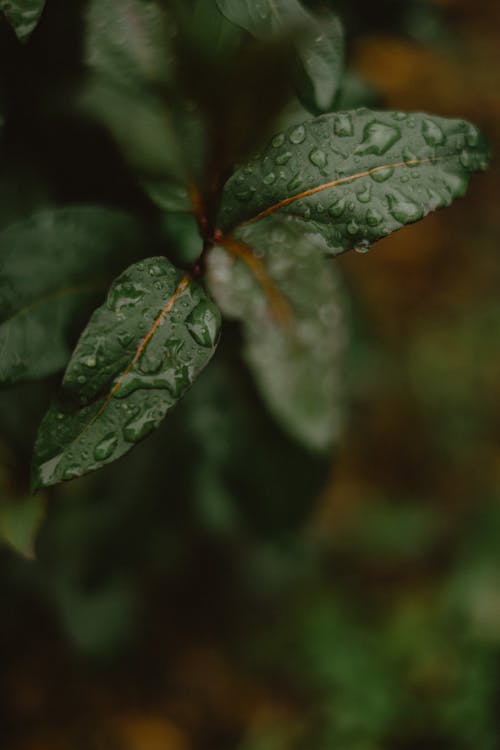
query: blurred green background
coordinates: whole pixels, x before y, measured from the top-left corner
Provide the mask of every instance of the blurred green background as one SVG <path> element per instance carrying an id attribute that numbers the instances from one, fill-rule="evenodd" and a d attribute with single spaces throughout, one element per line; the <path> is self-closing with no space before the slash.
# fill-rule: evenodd
<path id="1" fill-rule="evenodd" d="M 271 421 L 238 357 L 239 330 L 227 324 L 218 356 L 160 431 L 115 466 L 50 491 L 39 503 L 26 498 L 27 470 L 36 429 L 56 379 L 0 391 L 0 528 L 5 542 L 0 549 L 0 728 L 4 750 L 422 750 L 493 750 L 500 746 L 500 269 L 497 253 L 500 187 L 495 166 L 473 181 L 466 199 L 383 241 L 368 255 L 347 254 L 338 260 L 349 296 L 350 341 L 347 367 L 346 428 L 333 456 L 326 463 L 293 444 Z M 1 87 L 12 114 L 1 157 L 0 216 L 3 225 L 39 206 L 94 201 L 132 210 L 151 223 L 160 222 L 157 212 L 132 181 L 116 147 L 103 130 L 57 106 L 79 75 L 78 17 L 83 3 L 50 0 L 40 27 L 24 50 L 3 21 L 0 25 Z M 482 126 L 498 152 L 500 113 L 500 7 L 488 0 L 384 1 L 371 5 L 337 2 L 347 28 L 349 65 L 372 86 L 374 99 L 386 107 L 465 117 Z M 35 549 L 31 537 L 41 521 Z"/>

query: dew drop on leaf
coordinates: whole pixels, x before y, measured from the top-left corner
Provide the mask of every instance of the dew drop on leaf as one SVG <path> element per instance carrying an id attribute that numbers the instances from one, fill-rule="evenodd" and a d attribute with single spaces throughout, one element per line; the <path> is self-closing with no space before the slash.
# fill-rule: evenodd
<path id="1" fill-rule="evenodd" d="M 340 217 L 344 211 L 346 207 L 346 201 L 345 197 L 339 199 L 335 202 L 329 207 L 329 214 L 335 218 Z"/>
<path id="2" fill-rule="evenodd" d="M 292 156 L 292 152 L 288 151 L 285 151 L 280 154 L 276 157 L 275 162 L 277 166 L 282 166 L 286 165 Z"/>
<path id="3" fill-rule="evenodd" d="M 108 433 L 97 445 L 94 450 L 94 456 L 95 460 L 99 461 L 103 461 L 111 457 L 117 445 L 118 441 L 117 436 L 113 433 Z"/>
<path id="4" fill-rule="evenodd" d="M 343 137 L 352 136 L 354 131 L 353 128 L 353 124 L 351 115 L 347 113 L 338 113 L 335 119 L 334 126 L 334 132 L 336 136 Z"/>
<path id="5" fill-rule="evenodd" d="M 269 185 L 273 184 L 276 180 L 276 176 L 274 172 L 269 172 L 269 173 L 265 175 L 262 179 L 265 185 Z"/>
<path id="6" fill-rule="evenodd" d="M 354 236 L 359 232 L 359 226 L 353 219 L 347 226 L 346 228 L 349 235 Z"/>
<path id="7" fill-rule="evenodd" d="M 134 283 L 130 282 L 120 282 L 111 287 L 106 302 L 109 309 L 115 312 L 119 312 L 124 307 L 128 307 L 136 305 L 143 297 L 146 290 Z"/>
<path id="8" fill-rule="evenodd" d="M 371 243 L 366 239 L 361 239 L 354 248 L 354 251 L 361 254 L 366 254 L 371 248 Z"/>
<path id="9" fill-rule="evenodd" d="M 421 218 L 422 212 L 418 206 L 409 200 L 404 198 L 397 198 L 393 196 L 389 196 L 390 210 L 391 215 L 398 221 L 403 224 L 416 221 Z"/>
<path id="10" fill-rule="evenodd" d="M 369 154 L 382 155 L 388 151 L 401 137 L 401 130 L 394 126 L 387 125 L 377 121 L 373 121 L 365 126 L 363 133 L 363 142 L 356 148 L 355 153 L 360 154 Z"/>
<path id="11" fill-rule="evenodd" d="M 425 119 L 422 124 L 422 133 L 423 137 L 427 144 L 431 146 L 442 145 L 445 141 L 445 135 L 441 127 L 431 120 L 429 119 Z"/>
<path id="12" fill-rule="evenodd" d="M 271 143 L 274 148 L 279 148 L 284 144 L 285 140 L 285 136 L 283 133 L 279 133 L 273 137 Z"/>
<path id="13" fill-rule="evenodd" d="M 323 150 L 319 149 L 314 149 L 309 153 L 309 158 L 312 164 L 317 167 L 321 169 L 325 168 L 327 164 L 327 156 Z"/>
<path id="14" fill-rule="evenodd" d="M 190 314 L 186 320 L 186 325 L 192 337 L 200 346 L 209 347 L 213 347 L 217 341 L 219 330 L 219 317 L 215 315 L 213 306 L 203 299 L 194 309 Z"/>
<path id="15" fill-rule="evenodd" d="M 385 167 L 387 168 L 379 169 L 371 173 L 370 175 L 373 181 L 377 183 L 381 183 L 386 181 L 392 177 L 394 170 L 392 167 Z"/>
<path id="16" fill-rule="evenodd" d="M 301 143 L 305 140 L 306 135 L 306 131 L 304 125 L 299 125 L 291 131 L 289 135 L 289 139 L 293 144 L 297 145 Z"/>
<path id="17" fill-rule="evenodd" d="M 371 189 L 369 185 L 366 185 L 365 187 L 357 191 L 356 194 L 358 201 L 362 203 L 367 203 L 370 201 L 371 197 Z"/>
<path id="18" fill-rule="evenodd" d="M 155 410 L 147 409 L 131 419 L 125 426 L 123 432 L 124 437 L 127 442 L 134 443 L 138 442 L 151 432 L 155 428 L 158 421 Z"/>

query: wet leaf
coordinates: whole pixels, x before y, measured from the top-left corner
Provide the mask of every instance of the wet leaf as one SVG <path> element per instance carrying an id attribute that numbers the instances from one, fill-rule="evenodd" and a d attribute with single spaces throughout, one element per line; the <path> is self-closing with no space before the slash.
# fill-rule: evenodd
<path id="1" fill-rule="evenodd" d="M 290 307 L 290 319 L 280 321 L 273 315 L 265 293 L 252 272 L 244 262 L 229 255 L 225 249 L 216 248 L 209 258 L 209 285 L 214 297 L 224 313 L 242 321 L 245 340 L 244 356 L 255 378 L 260 391 L 270 410 L 287 432 L 310 448 L 321 450 L 329 447 L 337 436 L 341 425 L 342 405 L 341 369 L 346 335 L 341 290 L 338 275 L 330 260 L 324 257 L 324 243 L 303 233 L 300 227 L 282 218 L 273 217 L 241 230 L 237 236 L 252 247 Z"/>
<path id="2" fill-rule="evenodd" d="M 0 0 L 0 10 L 5 14 L 19 39 L 23 41 L 27 39 L 33 31 L 37 25 L 45 5 L 45 0 Z"/>
<path id="3" fill-rule="evenodd" d="M 299 79 L 299 90 L 303 99 L 317 112 L 327 111 L 332 107 L 340 82 L 343 70 L 344 54 L 343 29 L 338 17 L 330 11 L 324 11 L 320 14 L 314 15 L 303 7 L 299 0 L 217 0 L 218 6 L 228 19 L 245 29 L 257 38 L 264 41 L 290 36 L 293 40 L 302 74 Z"/>
<path id="4" fill-rule="evenodd" d="M 373 111 L 360 109 L 320 116 L 276 134 L 261 155 L 238 170 L 225 186 L 219 223 L 224 231 L 253 222 L 277 212 L 294 217 L 305 230 L 322 234 L 334 255 L 353 248 L 366 252 L 372 243 L 409 223 L 417 221 L 432 211 L 446 206 L 465 193 L 471 172 L 487 168 L 489 152 L 484 140 L 475 126 L 465 121 L 418 114 Z"/>
<path id="5" fill-rule="evenodd" d="M 0 503 L 0 541 L 8 545 L 18 553 L 27 558 L 34 558 L 34 547 L 37 535 L 45 514 L 45 506 L 41 495 L 32 495 L 20 499 Z"/>
<path id="6" fill-rule="evenodd" d="M 141 233 L 139 225 L 124 213 L 97 207 L 76 207 L 40 212 L 27 220 L 15 224 L 0 233 L 0 348 L 2 353 L 0 361 L 0 382 L 10 383 L 44 377 L 64 367 L 70 355 L 70 334 L 76 322 L 83 321 L 98 297 L 105 290 L 108 275 L 118 272 L 141 247 Z"/>
<path id="7" fill-rule="evenodd" d="M 80 476 L 120 457 L 157 427 L 169 410 L 194 382 L 215 351 L 220 329 L 220 314 L 200 287 L 163 257 L 156 257 L 132 265 L 112 284 L 104 304 L 96 310 L 81 337 L 66 370 L 60 396 L 44 418 L 40 428 L 35 449 L 33 482 L 37 487 Z"/>

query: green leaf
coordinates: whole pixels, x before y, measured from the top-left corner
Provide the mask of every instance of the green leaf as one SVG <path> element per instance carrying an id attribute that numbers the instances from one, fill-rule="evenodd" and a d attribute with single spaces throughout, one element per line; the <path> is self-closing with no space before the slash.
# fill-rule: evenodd
<path id="1" fill-rule="evenodd" d="M 86 58 L 90 68 L 116 85 L 126 89 L 139 89 L 145 85 L 164 84 L 169 81 L 173 64 L 169 35 L 170 20 L 165 10 L 157 0 L 91 0 L 87 10 Z"/>
<path id="2" fill-rule="evenodd" d="M 37 25 L 44 8 L 45 0 L 0 0 L 0 10 L 5 14 L 19 39 L 23 41 L 27 39 L 33 31 Z"/>
<path id="3" fill-rule="evenodd" d="M 225 233 L 239 225 L 251 223 L 276 212 L 293 217 L 308 231 L 322 234 L 334 255 L 353 248 L 366 251 L 373 242 L 437 209 L 448 206 L 455 198 L 464 195 L 471 172 L 487 168 L 489 154 L 485 141 L 475 126 L 465 121 L 418 114 L 373 111 L 360 109 L 321 116 L 276 134 L 261 154 L 234 174 L 225 185 L 219 224 Z"/>
<path id="4" fill-rule="evenodd" d="M 287 432 L 310 448 L 321 450 L 328 448 L 337 436 L 341 425 L 342 405 L 341 369 L 346 335 L 338 275 L 330 260 L 324 257 L 324 243 L 304 234 L 300 227 L 276 216 L 239 231 L 238 237 L 252 248 L 291 307 L 290 320 L 280 321 L 273 317 L 264 291 L 243 261 L 234 259 L 222 248 L 215 248 L 208 260 L 210 290 L 224 313 L 242 321 L 245 340 L 244 355 L 262 395 L 270 410 Z"/>
<path id="5" fill-rule="evenodd" d="M 330 11 L 315 15 L 306 10 L 298 0 L 217 0 L 218 6 L 228 19 L 245 29 L 258 39 L 266 41 L 282 37 L 292 36 L 302 71 L 299 87 L 302 98 L 317 112 L 327 111 L 332 107 L 343 72 L 344 54 L 343 29 L 338 17 Z"/>
<path id="6" fill-rule="evenodd" d="M 173 191 L 175 202 L 182 209 L 189 207 L 187 194 L 180 189 L 187 184 L 188 174 L 196 159 L 194 153 L 188 164 L 185 158 L 186 151 L 201 139 L 192 113 L 188 114 L 178 101 L 173 102 L 172 85 L 175 68 L 171 42 L 173 23 L 166 8 L 156 0 L 91 0 L 86 17 L 86 61 L 92 75 L 82 95 L 82 107 L 109 129 L 133 167 L 140 170 L 147 178 L 164 181 L 163 192 Z"/>
<path id="7" fill-rule="evenodd" d="M 45 507 L 42 496 L 34 495 L 12 501 L 0 503 L 0 540 L 28 559 L 34 558 L 34 546 L 39 529 L 45 515 Z"/>
<path id="8" fill-rule="evenodd" d="M 120 457 L 157 427 L 169 410 L 193 383 L 214 353 L 219 336 L 220 318 L 218 310 L 200 287 L 163 257 L 154 257 L 132 265 L 112 284 L 104 304 L 96 310 L 81 337 L 66 370 L 60 397 L 45 416 L 40 428 L 35 449 L 34 468 L 34 486 L 42 486 L 73 478 L 94 470 Z"/>
<path id="9" fill-rule="evenodd" d="M 76 207 L 39 212 L 28 220 L 12 225 L 0 234 L 0 382 L 11 383 L 44 377 L 64 367 L 69 357 L 71 333 L 78 322 L 83 322 L 107 284 L 110 275 L 117 273 L 140 248 L 142 239 L 138 224 L 126 215 L 116 211 L 95 207 Z"/>

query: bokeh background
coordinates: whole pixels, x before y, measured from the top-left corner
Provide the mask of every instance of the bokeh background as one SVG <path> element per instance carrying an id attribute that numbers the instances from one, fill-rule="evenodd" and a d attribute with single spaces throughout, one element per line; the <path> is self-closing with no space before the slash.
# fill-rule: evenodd
<path id="1" fill-rule="evenodd" d="M 0 744 L 6 750 L 371 750 L 492 750 L 500 746 L 500 273 L 498 254 L 500 186 L 495 162 L 489 172 L 474 179 L 466 198 L 385 240 L 367 255 L 347 254 L 338 260 L 349 299 L 350 341 L 346 371 L 346 429 L 328 464 L 290 442 L 270 420 L 237 356 L 239 331 L 228 325 L 219 356 L 160 431 L 116 466 L 48 492 L 42 506 L 23 499 L 33 438 L 55 381 L 0 391 L 0 523 L 5 544 L 0 548 Z M 348 32 L 348 64 L 372 87 L 373 100 L 385 107 L 465 117 L 482 126 L 498 153 L 500 126 L 500 6 L 490 0 L 382 0 L 371 4 L 338 2 Z M 0 181 L 1 215 L 26 212 L 49 193 L 52 203 L 107 202 L 147 214 L 154 209 L 131 181 L 110 140 L 100 131 L 45 106 L 49 81 L 64 90 L 76 65 L 77 17 L 54 0 L 15 69 L 2 70 L 3 90 L 18 91 L 17 119 Z M 5 23 L 0 28 L 0 58 L 12 61 L 16 42 Z M 6 500 L 16 495 L 16 513 Z"/>

